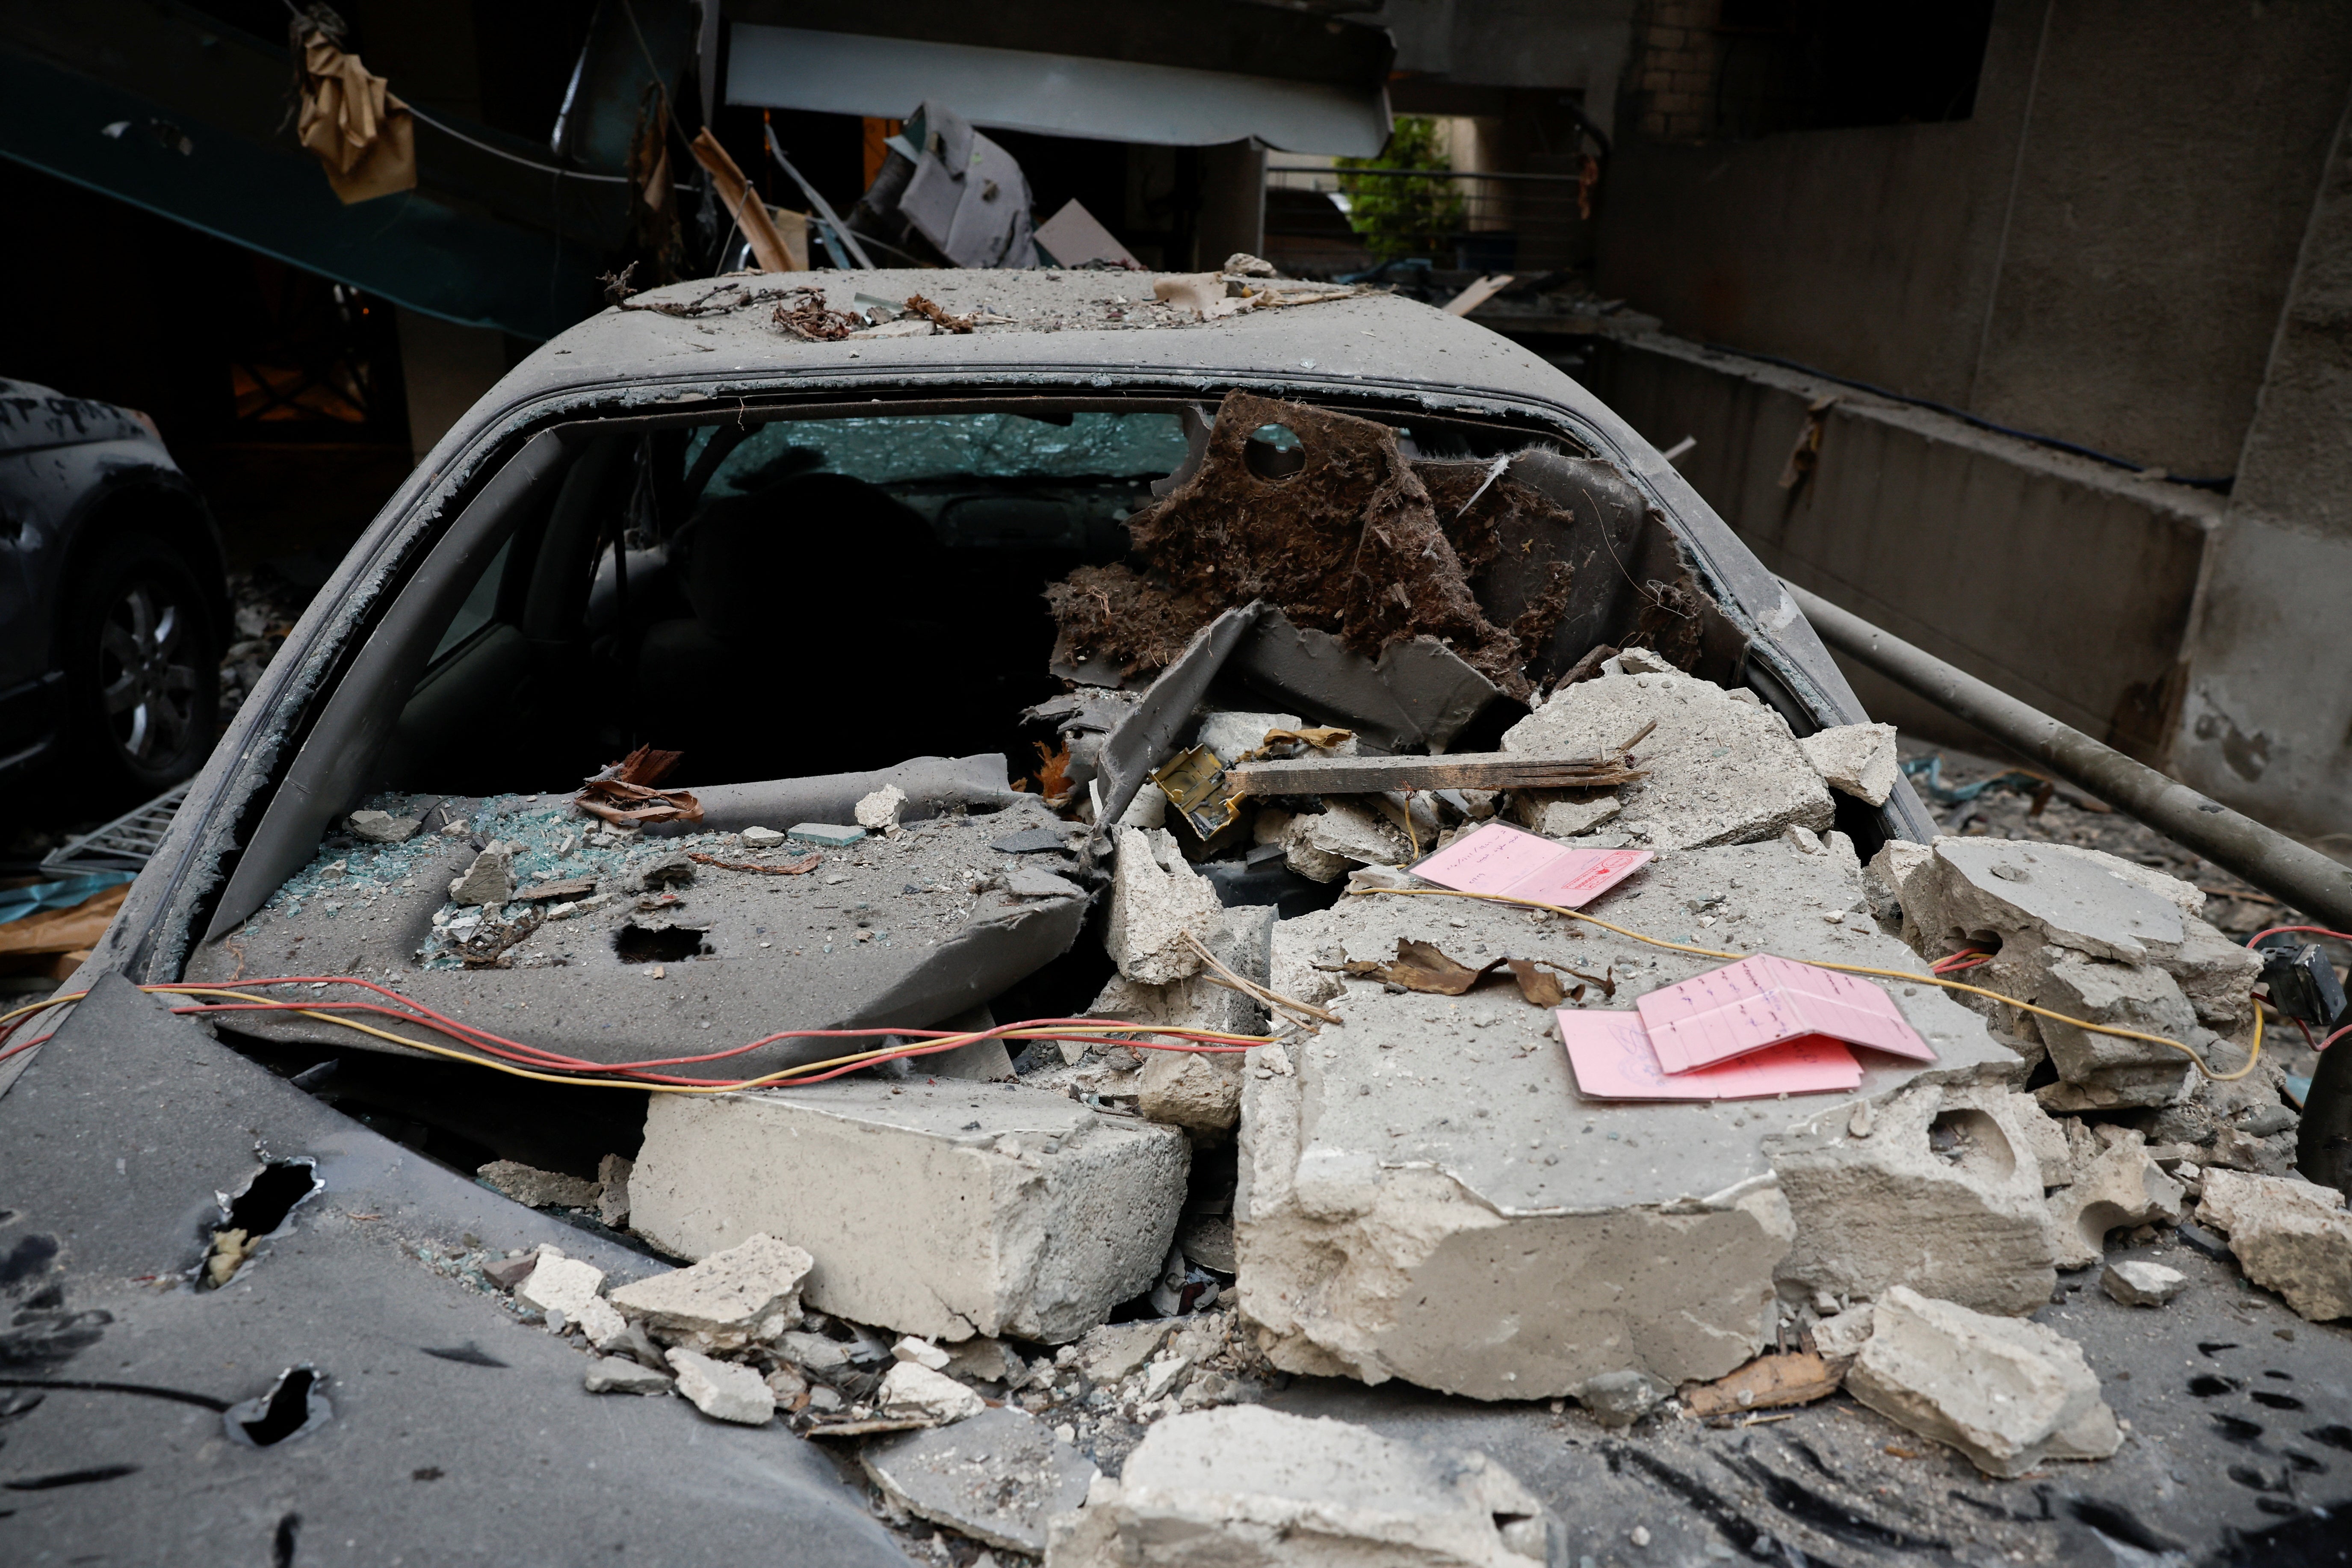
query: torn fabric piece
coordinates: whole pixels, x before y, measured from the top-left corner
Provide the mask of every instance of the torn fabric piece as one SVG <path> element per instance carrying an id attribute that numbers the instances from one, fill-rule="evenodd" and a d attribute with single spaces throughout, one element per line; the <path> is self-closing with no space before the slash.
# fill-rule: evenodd
<path id="1" fill-rule="evenodd" d="M 297 140 L 319 159 L 338 198 L 349 205 L 415 188 L 416 182 L 413 120 L 403 102 L 389 93 L 387 79 L 368 73 L 359 56 L 344 52 L 324 28 L 305 18 L 297 18 L 293 28 L 302 58 Z"/>

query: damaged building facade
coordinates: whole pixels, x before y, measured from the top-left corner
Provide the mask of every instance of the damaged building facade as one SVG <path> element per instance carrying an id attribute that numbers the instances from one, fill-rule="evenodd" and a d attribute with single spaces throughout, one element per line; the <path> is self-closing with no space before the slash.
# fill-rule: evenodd
<path id="1" fill-rule="evenodd" d="M 1571 381 L 1482 329 L 1387 294 L 1291 282 L 1244 255 L 1214 273 L 887 271 L 686 283 L 624 299 L 516 370 L 407 484 L 267 670 L 46 1044 L 5 1058 L 11 1177 L 32 1223 L 72 1228 L 30 1155 L 135 1108 L 89 1089 L 118 1068 L 217 1061 L 255 1110 L 183 1164 L 247 1167 L 362 1123 L 290 1208 L 170 1203 L 27 1265 L 79 1319 L 45 1342 L 48 1367 L 334 1260 L 452 1292 L 435 1366 L 526 1366 L 535 1412 L 596 1395 L 633 1431 L 783 1436 L 808 1500 L 852 1469 L 904 1536 L 967 1568 L 978 1549 L 1063 1563 L 1567 1561 L 1594 1550 L 1517 1461 L 1269 1404 L 1297 1379 L 1427 1389 L 1482 1410 L 1579 1408 L 1615 1441 L 1822 1398 L 1838 1388 L 1986 1482 L 2119 1454 L 2126 1433 L 2082 1344 L 2036 1316 L 2086 1268 L 2117 1303 L 2166 1300 L 2177 1270 L 2106 1255 L 2142 1226 L 2190 1226 L 2314 1325 L 2352 1315 L 2352 1217 L 2303 1155 L 2252 996 L 2264 959 L 2204 923 L 2197 888 L 2095 851 L 1941 837 L 1802 616 L 1668 464 Z M 280 1331 L 320 1400 L 370 1410 L 358 1352 L 335 1324 Z M 858 1514 L 838 1556 L 863 1562 L 890 1542 Z"/>

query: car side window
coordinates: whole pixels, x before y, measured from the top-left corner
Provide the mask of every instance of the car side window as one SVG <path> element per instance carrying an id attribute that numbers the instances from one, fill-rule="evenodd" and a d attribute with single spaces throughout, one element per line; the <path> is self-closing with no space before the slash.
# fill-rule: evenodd
<path id="1" fill-rule="evenodd" d="M 428 668 L 437 664 L 492 621 L 496 612 L 499 588 L 512 549 L 511 538 L 493 556 L 460 606 L 428 661 Z"/>

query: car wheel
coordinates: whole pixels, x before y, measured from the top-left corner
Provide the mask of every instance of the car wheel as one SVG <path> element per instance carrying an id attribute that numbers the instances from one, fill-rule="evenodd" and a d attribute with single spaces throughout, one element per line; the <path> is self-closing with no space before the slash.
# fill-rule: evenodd
<path id="1" fill-rule="evenodd" d="M 190 776 L 208 755 L 217 734 L 220 640 L 214 605 L 185 561 L 161 542 L 144 535 L 128 535 L 106 542 L 69 592 L 64 655 L 68 723 L 77 752 L 100 790 L 118 800 L 145 799 Z"/>

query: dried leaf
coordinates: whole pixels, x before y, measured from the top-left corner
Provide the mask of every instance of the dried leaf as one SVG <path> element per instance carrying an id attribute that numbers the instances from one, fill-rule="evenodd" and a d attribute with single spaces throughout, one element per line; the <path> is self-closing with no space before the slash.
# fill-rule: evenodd
<path id="1" fill-rule="evenodd" d="M 971 318 L 956 316 L 937 303 L 919 294 L 909 295 L 905 303 L 907 309 L 929 320 L 937 325 L 953 333 L 971 333 L 975 324 Z"/>
<path id="2" fill-rule="evenodd" d="M 1500 957 L 1482 968 L 1474 970 L 1454 961 L 1433 944 L 1407 938 L 1399 938 L 1396 959 L 1387 964 L 1370 961 L 1349 962 L 1344 968 L 1350 975 L 1377 979 L 1414 992 L 1458 996 L 1466 994 L 1477 982 L 1508 961 Z"/>
<path id="3" fill-rule="evenodd" d="M 1558 1008 L 1566 1000 L 1566 992 L 1559 979 L 1529 960 L 1511 958 L 1507 963 L 1524 999 L 1531 1005 L 1546 1009 Z"/>
<path id="4" fill-rule="evenodd" d="M 822 853 L 812 852 L 789 861 L 771 863 L 730 862 L 703 853 L 688 852 L 688 858 L 698 863 L 731 870 L 788 876 L 803 875 L 816 868 L 823 862 Z"/>
<path id="5" fill-rule="evenodd" d="M 1714 1383 L 1685 1388 L 1681 1395 L 1685 1407 L 1695 1415 L 1706 1417 L 1811 1403 L 1837 1391 L 1843 1373 L 1811 1352 L 1761 1356 Z"/>

